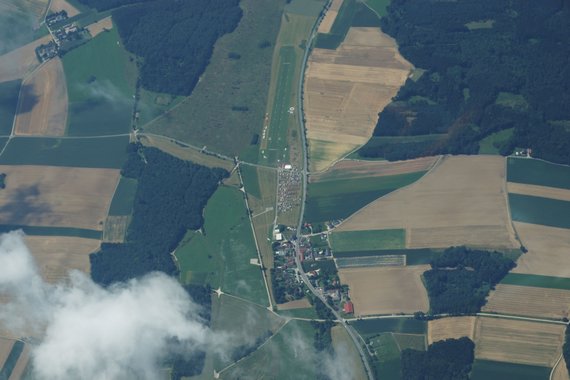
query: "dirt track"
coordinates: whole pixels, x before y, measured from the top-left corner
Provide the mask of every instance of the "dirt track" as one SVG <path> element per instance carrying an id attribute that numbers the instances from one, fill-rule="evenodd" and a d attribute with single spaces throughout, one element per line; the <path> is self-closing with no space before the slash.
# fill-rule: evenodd
<path id="1" fill-rule="evenodd" d="M 54 58 L 46 63 L 23 83 L 18 106 L 15 123 L 15 135 L 51 136 L 62 136 L 65 134 L 68 111 L 68 101 L 66 81 L 62 61 L 58 58 Z"/>
<path id="2" fill-rule="evenodd" d="M 497 156 L 454 156 L 444 158 L 442 162 L 429 173 L 413 184 L 379 199 L 355 213 L 338 227 L 337 231 L 348 231 L 405 228 L 408 248 L 443 248 L 455 245 L 467 245 L 500 248 L 511 248 L 518 247 L 509 218 L 507 209 L 505 185 L 505 158 Z"/>

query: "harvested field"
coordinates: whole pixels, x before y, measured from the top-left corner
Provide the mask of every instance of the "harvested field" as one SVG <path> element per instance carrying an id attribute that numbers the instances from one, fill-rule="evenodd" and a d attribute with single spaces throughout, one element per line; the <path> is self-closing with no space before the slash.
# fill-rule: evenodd
<path id="1" fill-rule="evenodd" d="M 333 0 L 331 5 L 326 13 L 325 17 L 322 20 L 317 32 L 321 33 L 329 33 L 334 22 L 338 14 L 338 12 L 344 0 Z"/>
<path id="2" fill-rule="evenodd" d="M 454 317 L 437 319 L 428 321 L 428 332 L 427 336 L 428 342 L 428 346 L 435 342 L 451 338 L 456 339 L 463 337 L 467 337 L 473 340 L 475 327 L 476 317 L 469 316 L 467 317 Z"/>
<path id="3" fill-rule="evenodd" d="M 321 182 L 335 180 L 344 180 L 367 177 L 365 178 L 393 175 L 406 174 L 427 171 L 436 163 L 439 156 L 434 157 L 425 157 L 411 160 L 390 162 L 388 161 L 365 161 L 346 159 L 340 161 L 333 165 L 330 169 L 325 172 L 315 174 L 310 176 L 310 182 Z"/>
<path id="4" fill-rule="evenodd" d="M 16 166 L 0 165 L 0 172 L 7 174 L 6 181 L 6 188 L 0 192 L 0 224 L 60 227 L 71 227 L 96 230 L 101 231 L 116 186 L 119 178 L 119 170 L 111 169 L 91 169 L 44 166 Z"/>
<path id="5" fill-rule="evenodd" d="M 309 308 L 312 306 L 311 305 L 307 298 L 303 298 L 301 299 L 281 304 L 278 304 L 278 310 L 285 310 L 304 309 Z"/>
<path id="6" fill-rule="evenodd" d="M 0 338 L 0 369 L 1 369 L 12 348 L 14 341 L 10 339 Z"/>
<path id="7" fill-rule="evenodd" d="M 421 281 L 421 275 L 429 269 L 429 265 L 417 265 L 419 266 L 398 267 L 347 268 L 339 270 L 339 275 L 342 283 L 348 285 L 350 290 L 350 296 L 354 304 L 356 316 L 379 314 L 412 313 L 418 311 L 427 311 L 429 307 L 427 293 Z"/>
<path id="8" fill-rule="evenodd" d="M 517 266 L 512 272 L 517 273 L 534 274 L 561 277 L 570 277 L 570 267 L 568 264 L 568 252 L 570 252 L 570 230 L 566 229 L 519 222 L 514 222 L 515 229 L 524 246 L 528 249 L 527 253 L 521 256 L 517 262 Z"/>
<path id="9" fill-rule="evenodd" d="M 513 285 L 499 284 L 494 291 L 491 292 L 487 300 L 487 304 L 481 310 L 485 312 L 493 312 L 517 315 L 558 319 L 568 317 L 570 312 L 570 291 L 568 290 Z"/>
<path id="10" fill-rule="evenodd" d="M 86 29 L 88 30 L 92 37 L 95 37 L 102 32 L 105 31 L 112 29 L 113 27 L 112 17 L 110 16 L 95 22 L 87 26 Z"/>
<path id="11" fill-rule="evenodd" d="M 443 248 L 460 244 L 501 248 L 513 248 L 518 247 L 507 210 L 505 182 L 505 159 L 497 156 L 455 156 L 444 158 L 439 165 L 418 181 L 375 201 L 354 214 L 338 227 L 336 231 L 349 231 L 405 228 L 407 237 L 406 248 Z"/>
<path id="12" fill-rule="evenodd" d="M 352 27 L 349 31 L 343 43 L 336 50 L 314 49 L 307 65 L 305 85 L 305 111 L 307 122 L 307 132 L 311 171 L 321 171 L 327 169 L 333 163 L 368 141 L 372 134 L 378 118 L 378 114 L 391 100 L 406 79 L 412 67 L 398 52 L 395 41 L 390 37 L 381 32 L 379 28 L 359 28 Z"/>
<path id="13" fill-rule="evenodd" d="M 42 44 L 46 44 L 51 40 L 51 36 L 47 35 L 24 46 L 0 56 L 0 82 L 10 81 L 23 78 L 39 65 L 35 52 L 35 48 Z"/>
<path id="14" fill-rule="evenodd" d="M 130 216 L 108 216 L 106 220 L 104 225 L 103 236 L 103 242 L 108 243 L 122 243 L 124 242 L 130 220 Z"/>
<path id="15" fill-rule="evenodd" d="M 562 357 L 562 358 L 555 368 L 551 379 L 554 380 L 570 380 L 570 378 L 564 357 Z"/>
<path id="16" fill-rule="evenodd" d="M 26 344 L 15 366 L 9 379 L 7 380 L 18 380 L 22 379 L 30 358 L 30 345 Z"/>
<path id="17" fill-rule="evenodd" d="M 62 136 L 65 134 L 68 111 L 68 101 L 66 81 L 62 63 L 60 58 L 55 58 L 46 63 L 23 82 L 22 88 L 18 105 L 15 123 L 15 135 Z"/>
<path id="18" fill-rule="evenodd" d="M 50 7 L 50 11 L 55 12 L 53 13 L 59 12 L 65 10 L 67 13 L 68 17 L 73 17 L 79 14 L 80 12 L 78 9 L 71 4 L 65 0 L 52 0 L 51 3 Z"/>
<path id="19" fill-rule="evenodd" d="M 477 318 L 475 330 L 475 358 L 481 359 L 531 365 L 552 367 L 558 359 L 561 352 L 561 347 L 563 343 L 565 326 L 552 324 L 493 318 Z"/>
<path id="20" fill-rule="evenodd" d="M 570 190 L 558 188 L 541 186 L 537 185 L 515 183 L 513 182 L 507 182 L 507 189 L 509 193 L 513 193 L 532 196 L 555 199 L 565 201 L 570 201 Z"/>
<path id="21" fill-rule="evenodd" d="M 25 240 L 28 247 L 35 259 L 43 278 L 50 283 L 56 283 L 66 279 L 70 270 L 79 270 L 85 273 L 90 273 L 90 269 L 89 254 L 99 250 L 100 240 L 66 237 L 26 236 Z"/>

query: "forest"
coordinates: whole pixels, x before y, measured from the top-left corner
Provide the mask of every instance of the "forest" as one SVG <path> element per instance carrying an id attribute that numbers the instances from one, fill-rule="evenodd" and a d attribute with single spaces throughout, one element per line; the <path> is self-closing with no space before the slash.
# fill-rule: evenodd
<path id="1" fill-rule="evenodd" d="M 448 313 L 453 314 L 469 314 L 478 312 L 485 303 L 485 299 L 489 292 L 516 264 L 499 252 L 492 252 L 480 250 L 474 250 L 462 246 L 447 248 L 442 255 L 432 260 L 431 265 L 432 269 L 426 271 L 423 275 L 430 302 L 430 310 L 432 314 Z"/>
<path id="2" fill-rule="evenodd" d="M 468 337 L 463 337 L 459 339 L 449 339 L 431 344 L 426 352 L 410 349 L 406 349 L 401 352 L 401 367 L 403 380 L 468 380 L 474 358 L 474 352 L 475 344 Z"/>
<path id="3" fill-rule="evenodd" d="M 112 18 L 117 27 L 122 41 L 126 49 L 140 58 L 138 61 L 141 85 L 151 91 L 181 95 L 187 95 L 191 93 L 208 64 L 212 54 L 215 42 L 223 35 L 231 32 L 237 27 L 242 15 L 238 0 L 148 0 L 144 1 L 126 0 L 80 0 L 85 3 L 100 10 L 114 9 Z"/>
<path id="4" fill-rule="evenodd" d="M 222 168 L 211 169 L 175 158 L 154 148 L 144 148 L 139 145 L 130 145 L 129 150 L 129 157 L 122 171 L 123 176 L 139 179 L 134 202 L 132 220 L 128 228 L 126 242 L 121 244 L 102 243 L 100 251 L 90 256 L 92 277 L 94 281 L 104 286 L 138 277 L 153 271 L 161 271 L 173 276 L 178 271 L 171 254 L 188 230 L 196 230 L 202 227 L 203 221 L 202 211 L 207 201 L 217 188 L 220 181 L 230 174 Z"/>
<path id="5" fill-rule="evenodd" d="M 510 140 L 498 147 L 501 154 L 508 154 L 516 147 L 532 148 L 533 156 L 560 163 L 570 164 L 570 78 L 570 45 L 567 41 L 570 30 L 570 2 L 563 0 L 547 0 L 536 2 L 501 0 L 471 0 L 449 1 L 427 0 L 392 0 L 386 16 L 381 21 L 383 30 L 396 39 L 402 55 L 420 70 L 408 79 L 392 102 L 380 113 L 374 136 L 411 136 L 441 134 L 444 139 L 412 143 L 393 149 L 384 145 L 367 145 L 358 153 L 363 156 L 396 159 L 443 153 L 460 154 L 478 154 L 480 140 L 498 131 L 514 127 L 514 132 Z"/>
<path id="6" fill-rule="evenodd" d="M 569 374 L 570 374 L 570 325 L 567 325 L 565 332 L 565 340 L 563 346 L 563 353 L 564 359 L 566 363 L 566 367 Z"/>

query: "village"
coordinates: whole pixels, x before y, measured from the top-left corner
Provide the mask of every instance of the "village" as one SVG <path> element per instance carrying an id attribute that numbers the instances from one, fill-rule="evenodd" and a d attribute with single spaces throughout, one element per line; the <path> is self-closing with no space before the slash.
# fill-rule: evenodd
<path id="1" fill-rule="evenodd" d="M 45 23 L 48 30 L 53 39 L 49 43 L 40 45 L 36 49 L 36 54 L 40 63 L 45 62 L 57 56 L 60 56 L 73 49 L 87 42 L 90 38 L 89 32 L 84 28 L 79 26 L 74 22 L 69 23 L 69 18 L 66 11 L 64 10 L 46 16 Z"/>

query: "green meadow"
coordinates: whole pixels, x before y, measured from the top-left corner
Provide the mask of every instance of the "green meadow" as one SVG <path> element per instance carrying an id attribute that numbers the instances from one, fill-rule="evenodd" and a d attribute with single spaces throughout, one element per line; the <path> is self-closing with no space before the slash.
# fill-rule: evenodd
<path id="1" fill-rule="evenodd" d="M 362 251 L 400 249 L 405 248 L 405 229 L 391 229 L 389 230 L 376 230 L 352 231 L 334 232 L 330 234 L 330 242 L 334 252 L 355 251 Z"/>
<path id="2" fill-rule="evenodd" d="M 110 206 L 109 213 L 110 216 L 122 216 L 131 215 L 133 207 L 136 191 L 138 181 L 135 179 L 123 177 L 121 177 L 115 192 Z"/>
<path id="3" fill-rule="evenodd" d="M 509 273 L 505 276 L 501 282 L 503 284 L 515 285 L 524 286 L 546 288 L 555 289 L 570 290 L 570 278 L 559 277 L 530 274 Z"/>
<path id="4" fill-rule="evenodd" d="M 570 228 L 570 202 L 559 200 L 511 193 L 508 197 L 511 212 L 512 220 L 522 222 L 549 226 L 563 228 Z"/>
<path id="5" fill-rule="evenodd" d="M 512 363 L 498 362 L 486 360 L 476 359 L 473 365 L 470 378 L 473 380 L 545 380 L 549 379 L 551 369 L 547 367 L 543 367 L 519 364 Z"/>
<path id="6" fill-rule="evenodd" d="M 507 174 L 507 181 L 512 182 L 523 183 L 551 187 L 570 189 L 570 166 L 561 165 L 534 159 L 509 157 L 507 163 L 508 167 Z"/>

